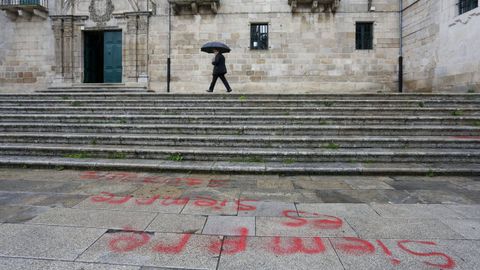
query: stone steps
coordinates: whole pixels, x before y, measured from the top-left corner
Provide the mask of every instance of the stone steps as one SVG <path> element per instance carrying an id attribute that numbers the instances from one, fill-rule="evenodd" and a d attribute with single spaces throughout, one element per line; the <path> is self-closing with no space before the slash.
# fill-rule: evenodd
<path id="1" fill-rule="evenodd" d="M 395 116 L 480 116 L 480 108 L 443 107 L 437 108 L 424 108 L 390 107 L 386 108 L 374 107 L 370 108 L 366 107 L 90 107 L 74 106 L 54 107 L 38 106 L 34 107 L 18 106 L 4 106 L 0 108 L 0 114 L 67 114 L 76 115 L 80 114 L 133 115 L 237 115 L 327 115 L 331 116 L 346 115 L 358 115 L 373 116 L 371 115 Z"/>
<path id="2" fill-rule="evenodd" d="M 450 162 L 475 163 L 480 159 L 480 150 L 450 149 L 395 149 L 365 148 L 347 149 L 343 148 L 334 150 L 326 149 L 299 149 L 291 148 L 287 149 L 269 148 L 246 148 L 233 152 L 231 148 L 208 147 L 204 148 L 196 147 L 160 147 L 104 146 L 64 145 L 56 144 L 52 145 L 44 144 L 2 144 L 0 148 L 0 156 L 19 156 L 28 155 L 51 157 L 74 157 L 79 159 L 88 158 L 131 159 L 150 159 L 180 161 L 218 161 L 254 163 L 259 162 L 281 162 L 286 163 L 305 162 L 309 163 L 330 162 L 395 162 L 446 163 Z"/>
<path id="3" fill-rule="evenodd" d="M 110 133 L 133 134 L 178 134 L 201 135 L 249 135 L 292 136 L 404 136 L 474 136 L 478 137 L 480 133 L 480 127 L 460 126 L 422 126 L 418 125 L 414 126 L 363 125 L 353 126 L 307 125 L 198 125 L 188 124 L 184 125 L 150 124 L 75 124 L 53 123 L 16 123 L 13 122 L 9 123 L 0 123 L 0 132 L 46 132 L 50 133 L 54 132 L 69 133 Z"/>
<path id="4" fill-rule="evenodd" d="M 224 173 L 293 174 L 354 175 L 426 175 L 433 176 L 444 175 L 455 176 L 459 175 L 472 176 L 476 176 L 480 175 L 480 165 L 472 163 L 430 163 L 426 164 L 420 163 L 395 163 L 395 167 L 390 163 L 362 163 L 358 162 L 340 163 L 329 162 L 325 163 L 303 163 L 287 164 L 270 162 L 262 163 L 216 162 L 183 162 L 165 161 L 141 159 L 116 160 L 108 159 L 80 159 L 52 157 L 46 159 L 42 157 L 30 156 L 0 156 L 0 166 L 7 167 L 17 167 L 48 168 L 65 169 L 69 168 L 78 169 L 84 169 L 138 171 L 167 171 L 215 173 Z"/>
<path id="5" fill-rule="evenodd" d="M 305 115 L 285 116 L 271 115 L 267 116 L 261 115 L 234 115 L 230 116 L 224 115 L 109 115 L 79 114 L 75 115 L 67 114 L 0 114 L 3 123 L 16 122 L 26 122 L 91 124 L 95 123 L 110 124 L 193 124 L 220 125 L 395 125 L 399 126 L 404 125 L 436 125 L 459 126 L 480 126 L 480 115 L 476 116 L 366 116 L 311 116 Z"/>
<path id="6" fill-rule="evenodd" d="M 241 101 L 237 100 L 183 100 L 143 99 L 121 100 L 101 100 L 79 99 L 73 98 L 64 100 L 46 99 L 24 100 L 20 99 L 10 100 L 0 100 L 0 105 L 11 107 L 19 106 L 32 107 L 67 107 L 72 106 L 117 107 L 213 107 L 314 107 L 403 107 L 424 108 L 451 107 L 478 108 L 480 105 L 480 100 L 428 100 L 424 101 L 420 100 L 377 100 L 373 99 L 367 100 L 357 99 L 345 100 L 289 100 L 261 99 Z"/>
<path id="7" fill-rule="evenodd" d="M 27 95 L 0 95 L 0 166 L 35 166 L 84 168 L 93 166 L 101 169 L 178 170 L 207 171 L 212 172 L 362 174 L 421 174 L 434 173 L 450 175 L 464 174 L 471 175 L 480 172 L 480 94 L 433 94 L 285 95 L 174 95 L 139 93 L 82 92 Z"/>
<path id="8" fill-rule="evenodd" d="M 15 143 L 32 144 L 30 143 L 50 144 L 105 145 L 132 146 L 164 146 L 187 147 L 213 147 L 246 148 L 308 148 L 312 149 L 321 148 L 325 149 L 334 148 L 388 148 L 393 149 L 397 148 L 404 149 L 430 148 L 469 149 L 480 149 L 480 137 L 451 137 L 433 136 L 417 137 L 413 136 L 397 137 L 388 136 L 382 137 L 354 136 L 343 137 L 337 136 L 263 136 L 233 135 L 229 136 L 223 135 L 185 135 L 181 134 L 165 135 L 156 135 L 96 134 L 60 133 L 0 133 L 0 143 L 8 144 Z"/>
<path id="9" fill-rule="evenodd" d="M 95 93 L 87 93 L 80 91 L 77 93 L 49 93 L 27 94 L 0 94 L 0 100 L 39 100 L 44 99 L 67 100 L 76 99 L 99 100 L 118 100 L 122 101 L 133 100 L 157 100 L 161 101 L 168 100 L 175 100 L 179 101 L 186 100 L 200 100 L 204 101 L 217 100 L 231 100 L 241 102 L 260 100 L 317 100 L 321 101 L 328 100 L 386 100 L 390 101 L 395 100 L 409 100 L 413 102 L 442 101 L 446 101 L 450 102 L 457 101 L 480 101 L 480 94 L 420 94 L 410 93 L 398 94 L 394 93 L 388 94 L 321 94 L 279 95 L 259 94 L 255 95 L 229 94 L 170 94 L 148 93 L 111 93 L 107 92 Z"/>

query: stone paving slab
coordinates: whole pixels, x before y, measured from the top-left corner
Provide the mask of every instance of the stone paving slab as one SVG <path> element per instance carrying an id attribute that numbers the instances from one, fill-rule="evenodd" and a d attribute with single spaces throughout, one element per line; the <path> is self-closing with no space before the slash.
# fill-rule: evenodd
<path id="1" fill-rule="evenodd" d="M 213 215 L 232 216 L 236 216 L 238 212 L 238 203 L 234 201 L 229 201 L 220 199 L 220 200 L 209 198 L 204 199 L 200 199 L 190 200 L 186 205 L 182 211 L 181 214 L 202 215 Z"/>
<path id="2" fill-rule="evenodd" d="M 284 237 L 275 238 L 271 237 L 248 237 L 245 251 L 240 253 L 230 254 L 226 252 L 222 253 L 219 264 L 218 270 L 255 270 L 259 269 L 266 270 L 292 270 L 296 269 L 301 270 L 307 269 L 330 270 L 344 270 L 339 260 L 328 241 L 323 241 L 325 248 L 324 252 L 310 239 L 301 239 L 304 243 L 307 249 L 311 249 L 313 254 L 308 254 L 300 252 L 294 252 L 290 251 L 294 245 L 294 238 Z M 226 237 L 226 241 L 235 241 L 239 237 Z M 279 242 L 279 248 L 275 249 L 275 241 Z"/>
<path id="3" fill-rule="evenodd" d="M 73 260 L 83 252 L 101 236 L 106 230 L 102 229 L 86 228 L 78 228 L 37 225 L 15 224 L 4 224 L 0 226 L 0 256 L 6 256 L 32 258 L 57 259 L 64 260 Z"/>
<path id="4" fill-rule="evenodd" d="M 283 212 L 286 210 L 293 211 L 297 211 L 294 203 L 277 202 L 255 201 L 245 201 L 239 206 L 238 216 L 279 216 L 277 217 L 283 216 Z M 255 210 L 250 210 L 251 208 L 249 206 L 255 207 Z"/>
<path id="5" fill-rule="evenodd" d="M 377 190 L 386 189 L 384 190 L 394 189 L 393 187 L 385 182 L 383 182 L 389 179 L 388 177 L 384 177 L 359 179 L 351 179 L 351 177 L 347 177 L 344 181 L 349 185 L 350 185 L 352 189 L 359 190 L 365 189 L 366 190 L 372 189 Z M 387 182 L 391 182 L 393 181 L 389 181 Z M 383 179 L 386 178 L 388 179 Z"/>
<path id="6" fill-rule="evenodd" d="M 327 181 L 321 180 L 296 180 L 298 181 L 294 181 L 294 184 L 295 188 L 300 189 L 317 190 L 321 190 L 340 189 L 338 190 L 352 189 L 352 187 L 343 180 L 325 180 Z"/>
<path id="7" fill-rule="evenodd" d="M 437 204 L 474 204 L 478 202 L 476 202 L 468 197 L 461 194 L 460 191 L 440 190 L 409 190 L 408 192 L 410 195 L 418 198 L 420 203 Z"/>
<path id="8" fill-rule="evenodd" d="M 78 182 L 60 182 L 40 181 L 18 180 L 2 180 L 0 183 L 0 191 L 26 192 L 39 192 L 62 193 L 71 193 L 82 184 Z"/>
<path id="9" fill-rule="evenodd" d="M 131 266 L 106 264 L 88 263 L 66 262 L 62 261 L 40 260 L 34 259 L 12 258 L 4 258 L 0 257 L 0 265 L 2 265 L 2 270 L 37 270 L 41 269 L 56 270 L 143 270 L 136 266 Z"/>
<path id="10" fill-rule="evenodd" d="M 131 193 L 133 197 L 145 198 L 149 198 L 155 196 L 170 197 L 174 198 L 181 197 L 184 192 L 184 189 L 178 187 L 168 186 L 161 184 L 149 184 L 141 187 L 136 190 L 135 192 Z"/>
<path id="11" fill-rule="evenodd" d="M 480 220 L 480 204 L 475 204 L 477 205 L 446 205 L 446 207 L 453 210 L 461 215 L 466 218 L 475 218 L 473 219 L 479 218 Z"/>
<path id="12" fill-rule="evenodd" d="M 0 168 L 0 180 L 9 180 L 14 179 L 18 180 L 39 181 L 64 182 L 68 182 L 80 180 L 79 171 L 75 170 L 62 170 L 40 169 L 36 169 L 10 168 Z"/>
<path id="13" fill-rule="evenodd" d="M 337 219 L 330 217 L 321 216 L 318 218 L 296 218 L 292 215 L 289 215 L 295 218 L 280 217 L 256 217 L 256 236 L 284 236 L 307 237 L 356 237 L 357 233 L 352 228 L 352 227 L 341 219 Z M 329 222 L 331 220 L 338 221 L 336 226 Z M 321 220 L 328 220 L 326 222 Z"/>
<path id="14" fill-rule="evenodd" d="M 26 206 L 0 206 L 0 222 L 13 223 L 22 223 L 30 220 L 34 218 L 43 213 L 44 213 L 51 209 L 48 207 Z"/>
<path id="15" fill-rule="evenodd" d="M 442 219 L 447 218 L 461 218 L 461 215 L 443 205 L 435 204 L 427 204 L 429 205 L 421 204 L 371 204 L 371 206 L 380 216 L 388 218 L 437 218 L 437 217 Z"/>
<path id="16" fill-rule="evenodd" d="M 257 182 L 257 188 L 262 189 L 272 189 L 278 191 L 289 191 L 294 189 L 294 184 L 293 186 L 292 181 L 284 179 L 280 180 L 281 179 L 258 179 Z"/>
<path id="17" fill-rule="evenodd" d="M 202 234 L 213 235 L 217 235 L 232 236 L 241 235 L 241 229 L 246 228 L 249 236 L 254 236 L 256 227 L 255 224 L 255 217 L 242 217 L 220 216 L 209 216 L 202 232 Z"/>
<path id="18" fill-rule="evenodd" d="M 123 195 L 132 194 L 140 188 L 142 184 L 121 183 L 117 183 L 113 184 L 108 182 L 102 181 L 96 181 L 92 182 L 82 182 L 80 186 L 73 190 L 72 193 L 80 194 L 93 195 L 103 192 L 108 192 L 113 193 L 119 195 Z"/>
<path id="19" fill-rule="evenodd" d="M 156 267 L 190 269 L 210 269 L 215 270 L 218 262 L 218 253 L 210 251 L 209 247 L 217 243 L 221 243 L 221 237 L 216 236 L 196 235 L 192 235 L 188 238 L 184 235 L 180 234 L 162 233 L 155 233 L 154 235 L 133 233 L 118 232 L 116 233 L 108 233 L 103 236 L 83 254 L 77 261 L 82 262 L 112 263 Z M 145 242 L 141 245 L 126 252 L 124 247 L 118 239 L 143 239 L 143 235 L 148 235 L 149 240 Z"/>
<path id="20" fill-rule="evenodd" d="M 296 205 L 299 212 L 299 216 L 304 217 L 313 217 L 317 214 L 329 215 L 338 217 L 342 218 L 349 217 L 355 217 L 359 216 L 364 217 L 369 217 L 374 218 L 379 216 L 368 204 L 339 204 L 335 203 L 323 204 L 303 204 L 301 203 Z"/>
<path id="21" fill-rule="evenodd" d="M 56 208 L 48 211 L 27 222 L 30 224 L 43 224 L 54 225 L 73 226 L 111 229 L 115 228 L 120 229 L 126 227 L 131 227 L 137 229 L 145 229 L 156 216 L 156 213 L 129 212 L 125 211 L 115 211 L 93 210 Z"/>
<path id="22" fill-rule="evenodd" d="M 321 200 L 314 192 L 306 191 L 300 191 L 297 190 L 293 191 L 288 191 L 284 192 L 274 191 L 243 191 L 240 196 L 244 198 L 261 201 L 289 202 L 321 202 Z"/>
<path id="23" fill-rule="evenodd" d="M 397 203 L 417 203 L 422 202 L 417 196 L 411 193 L 401 190 L 330 190 L 332 191 L 324 190 L 320 190 L 315 192 L 322 202 L 329 203 Z"/>
<path id="24" fill-rule="evenodd" d="M 112 198 L 107 194 L 100 194 L 86 199 L 74 207 L 79 209 L 106 210 L 114 210 L 138 212 L 170 213 L 175 214 L 180 213 L 187 203 L 187 200 L 179 199 L 161 198 L 155 199 L 155 197 L 151 198 L 130 198 L 123 196 L 116 196 L 109 200 L 105 199 Z M 104 198 L 106 201 L 97 200 L 94 198 Z"/>
<path id="25" fill-rule="evenodd" d="M 27 205 L 40 206 L 63 207 L 72 207 L 89 196 L 84 195 L 70 194 L 44 193 L 20 192 L 0 192 L 0 205 Z"/>
<path id="26" fill-rule="evenodd" d="M 358 234 L 360 238 L 395 239 L 464 239 L 464 237 L 441 222 L 437 219 L 430 219 L 412 218 L 408 219 L 404 218 L 379 218 L 347 217 L 346 220 Z"/>
<path id="27" fill-rule="evenodd" d="M 465 239 L 480 240 L 480 219 L 443 219 L 442 217 L 441 222 L 443 223 L 450 227 L 453 230 L 458 233 L 462 235 Z"/>
<path id="28" fill-rule="evenodd" d="M 206 222 L 207 218 L 206 216 L 194 215 L 163 214 L 158 214 L 157 216 L 148 227 L 146 230 L 149 231 L 159 232 L 174 233 L 184 233 L 197 234 L 201 233 L 204 226 Z"/>
<path id="29" fill-rule="evenodd" d="M 342 263 L 346 270 L 368 269 L 373 270 L 396 269 L 406 270 L 431 269 L 477 269 L 480 261 L 478 257 L 464 256 L 464 254 L 478 253 L 478 244 L 471 241 L 459 240 L 426 240 L 418 239 L 405 241 L 401 240 L 382 239 L 380 240 L 367 239 L 361 242 L 356 241 L 352 242 L 341 239 L 329 239 L 333 246 Z M 356 250 L 345 248 L 345 244 L 350 244 L 364 247 Z M 387 255 L 378 242 L 391 252 L 391 256 Z M 364 243 L 369 243 L 370 245 Z"/>

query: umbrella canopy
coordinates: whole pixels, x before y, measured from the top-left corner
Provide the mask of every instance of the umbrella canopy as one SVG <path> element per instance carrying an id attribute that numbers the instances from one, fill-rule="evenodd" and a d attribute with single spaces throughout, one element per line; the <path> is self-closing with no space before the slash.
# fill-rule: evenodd
<path id="1" fill-rule="evenodd" d="M 201 51 L 209 53 L 213 53 L 213 50 L 217 50 L 221 53 L 229 53 L 231 50 L 228 46 L 223 43 L 219 42 L 208 42 L 201 47 Z"/>

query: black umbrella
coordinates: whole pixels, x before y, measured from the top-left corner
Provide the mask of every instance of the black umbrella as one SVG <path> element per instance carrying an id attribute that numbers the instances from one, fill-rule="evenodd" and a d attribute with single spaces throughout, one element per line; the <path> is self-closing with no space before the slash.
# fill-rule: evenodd
<path id="1" fill-rule="evenodd" d="M 217 50 L 221 53 L 229 53 L 231 50 L 228 46 L 223 43 L 219 42 L 208 42 L 201 47 L 201 51 L 209 53 L 214 53 L 213 50 Z"/>

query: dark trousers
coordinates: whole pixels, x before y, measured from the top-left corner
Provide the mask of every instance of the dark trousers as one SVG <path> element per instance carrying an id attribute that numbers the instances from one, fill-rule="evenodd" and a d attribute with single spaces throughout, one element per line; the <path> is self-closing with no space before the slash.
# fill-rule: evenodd
<path id="1" fill-rule="evenodd" d="M 212 81 L 210 87 L 209 86 L 209 91 L 213 91 L 217 80 L 219 78 L 221 79 L 227 90 L 231 90 L 230 86 L 228 82 L 225 77 L 225 75 L 213 75 Z"/>

